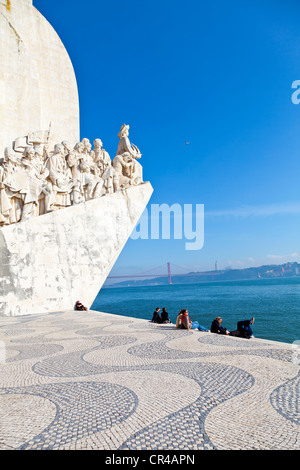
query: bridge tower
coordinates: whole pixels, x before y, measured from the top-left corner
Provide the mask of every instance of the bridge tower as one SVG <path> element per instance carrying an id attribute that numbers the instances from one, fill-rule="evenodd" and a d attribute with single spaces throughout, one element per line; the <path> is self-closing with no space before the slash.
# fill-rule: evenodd
<path id="1" fill-rule="evenodd" d="M 168 283 L 171 284 L 172 284 L 171 271 L 170 262 L 167 263 L 168 273 Z"/>

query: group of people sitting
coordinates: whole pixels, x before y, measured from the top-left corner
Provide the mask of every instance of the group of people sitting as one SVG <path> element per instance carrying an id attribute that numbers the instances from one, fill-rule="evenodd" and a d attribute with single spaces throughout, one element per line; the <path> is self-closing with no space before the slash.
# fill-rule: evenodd
<path id="1" fill-rule="evenodd" d="M 162 308 L 162 311 L 161 316 L 160 314 L 160 310 L 161 310 L 158 306 L 154 311 L 153 316 L 151 321 L 154 323 L 157 323 L 162 324 L 162 323 L 166 324 L 167 323 L 171 323 L 170 319 L 169 318 L 168 312 L 167 312 L 165 307 Z"/>
<path id="2" fill-rule="evenodd" d="M 188 310 L 186 309 L 182 309 L 177 316 L 176 323 L 176 328 L 181 329 L 197 329 L 200 331 L 204 331 L 219 334 L 232 336 L 245 338 L 249 339 L 254 337 L 253 332 L 251 327 L 254 323 L 255 318 L 253 317 L 249 320 L 239 321 L 237 324 L 237 330 L 230 331 L 222 326 L 222 318 L 218 316 L 213 320 L 211 326 L 210 330 L 209 330 L 201 325 L 196 321 L 191 321 Z M 154 323 L 171 323 L 166 308 L 163 308 L 160 316 L 160 309 L 159 307 L 154 311 L 153 316 L 151 321 Z"/>
<path id="3" fill-rule="evenodd" d="M 222 318 L 218 316 L 213 320 L 210 331 L 213 333 L 245 338 L 249 339 L 254 337 L 253 332 L 251 327 L 254 323 L 255 319 L 253 316 L 250 320 L 239 321 L 237 324 L 237 329 L 232 331 L 230 331 L 222 326 Z"/>

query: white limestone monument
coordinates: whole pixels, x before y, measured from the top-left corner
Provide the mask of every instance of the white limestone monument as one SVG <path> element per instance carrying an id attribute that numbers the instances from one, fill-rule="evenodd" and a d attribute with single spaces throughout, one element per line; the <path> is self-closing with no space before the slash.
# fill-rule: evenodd
<path id="1" fill-rule="evenodd" d="M 89 309 L 148 203 L 153 190 L 151 184 L 143 181 L 143 172 L 140 164 L 141 152 L 129 139 L 129 125 L 123 124 L 118 131 L 118 142 L 116 154 L 112 160 L 98 135 L 92 143 L 86 138 L 80 138 L 79 113 L 79 103 L 76 78 L 71 61 L 60 39 L 51 26 L 32 4 L 32 0 L 3 0 L 0 4 L 0 293 L 0 315 L 12 316 L 70 310 L 78 299 Z"/>

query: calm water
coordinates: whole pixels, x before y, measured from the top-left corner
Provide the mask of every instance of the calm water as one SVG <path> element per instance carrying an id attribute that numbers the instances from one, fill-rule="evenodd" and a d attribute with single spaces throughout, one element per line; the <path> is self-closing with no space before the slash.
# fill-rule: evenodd
<path id="1" fill-rule="evenodd" d="M 300 339 L 300 278 L 284 279 L 222 282 L 139 287 L 105 288 L 100 291 L 92 307 L 93 310 L 151 320 L 153 312 L 156 307 L 166 307 L 171 321 L 175 323 L 177 314 L 181 308 L 187 308 L 192 321 L 196 320 L 202 325 L 210 329 L 211 321 L 217 316 L 221 316 L 223 320 L 223 326 L 230 330 L 236 329 L 237 321 L 255 317 L 254 334 L 257 338 L 261 338 L 290 343 Z"/>

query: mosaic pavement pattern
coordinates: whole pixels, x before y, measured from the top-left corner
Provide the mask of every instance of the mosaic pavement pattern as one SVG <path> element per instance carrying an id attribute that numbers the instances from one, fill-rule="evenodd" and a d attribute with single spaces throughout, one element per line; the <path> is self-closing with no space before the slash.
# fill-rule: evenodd
<path id="1" fill-rule="evenodd" d="M 155 325 L 148 321 L 91 311 L 87 312 L 68 311 L 50 314 L 8 318 L 0 317 L 0 450 L 156 450 L 296 450 L 300 449 L 300 352 L 292 345 L 253 338 L 249 340 L 222 336 L 196 330 L 189 332 L 176 330 L 175 325 Z"/>

